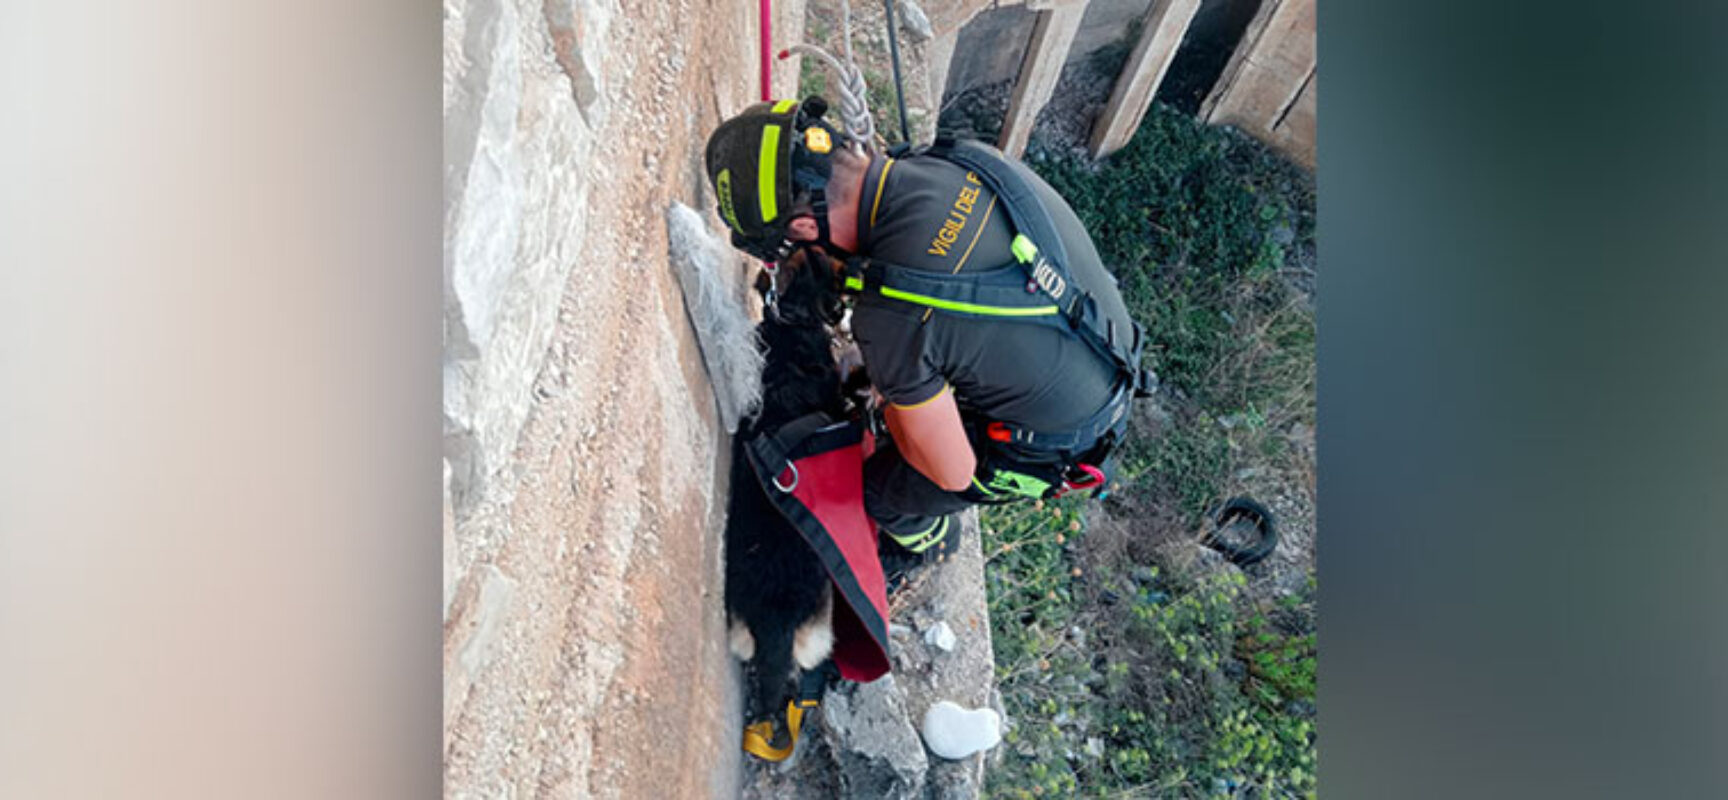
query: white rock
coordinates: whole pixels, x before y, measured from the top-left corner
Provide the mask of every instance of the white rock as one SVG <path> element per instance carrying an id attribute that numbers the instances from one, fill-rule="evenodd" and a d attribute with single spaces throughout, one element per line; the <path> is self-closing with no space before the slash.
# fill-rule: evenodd
<path id="1" fill-rule="evenodd" d="M 945 652 L 950 652 L 955 648 L 957 636 L 946 622 L 938 622 L 926 631 L 924 638 L 925 642 L 936 647 Z"/>
<path id="2" fill-rule="evenodd" d="M 933 29 L 931 23 L 923 9 L 913 0 L 901 0 L 898 4 L 901 27 L 911 35 L 914 41 L 927 41 L 933 37 Z"/>
<path id="3" fill-rule="evenodd" d="M 1000 719 L 996 711 L 988 707 L 968 710 L 950 701 L 945 700 L 932 705 L 924 716 L 922 730 L 925 743 L 936 756 L 951 760 L 958 760 L 993 747 L 1001 741 Z"/>

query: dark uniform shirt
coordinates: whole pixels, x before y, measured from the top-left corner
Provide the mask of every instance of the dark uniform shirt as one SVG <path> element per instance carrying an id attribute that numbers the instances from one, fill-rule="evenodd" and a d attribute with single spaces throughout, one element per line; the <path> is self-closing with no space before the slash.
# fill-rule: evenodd
<path id="1" fill-rule="evenodd" d="M 1077 426 L 1108 402 L 1116 369 L 1074 334 L 1033 322 L 954 315 L 879 296 L 862 296 L 855 305 L 851 324 L 873 382 L 892 404 L 912 407 L 932 400 L 948 385 L 963 408 L 986 417 L 1040 431 L 1061 432 Z M 951 273 L 989 270 L 1014 261 L 1010 246 L 1014 231 L 1002 206 L 978 176 L 956 165 L 930 156 L 895 159 L 877 156 L 866 172 L 859 206 L 858 237 L 860 254 L 909 268 Z M 1073 280 L 1093 295 L 1104 311 L 1126 321 L 1127 312 L 1114 281 L 1102 265 L 1093 244 L 1071 209 L 1046 183 L 1022 167 L 1053 216 L 1067 251 Z"/>

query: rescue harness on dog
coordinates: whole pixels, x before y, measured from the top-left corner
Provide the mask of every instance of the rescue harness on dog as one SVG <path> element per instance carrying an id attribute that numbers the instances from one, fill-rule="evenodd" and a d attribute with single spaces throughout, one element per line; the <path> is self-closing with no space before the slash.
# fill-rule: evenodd
<path id="1" fill-rule="evenodd" d="M 773 504 L 799 532 L 827 570 L 836 594 L 832 620 L 834 643 L 831 659 L 840 679 L 871 682 L 890 671 L 886 582 L 877 552 L 877 528 L 863 510 L 863 462 L 875 443 L 861 421 L 837 420 L 823 412 L 813 412 L 758 436 L 744 445 L 749 464 Z M 782 747 L 772 746 L 773 724 L 769 719 L 746 727 L 743 749 L 766 760 L 779 761 L 790 755 L 796 743 L 805 711 L 816 706 L 828 680 L 823 670 L 806 671 L 799 693 L 787 706 L 788 743 Z"/>

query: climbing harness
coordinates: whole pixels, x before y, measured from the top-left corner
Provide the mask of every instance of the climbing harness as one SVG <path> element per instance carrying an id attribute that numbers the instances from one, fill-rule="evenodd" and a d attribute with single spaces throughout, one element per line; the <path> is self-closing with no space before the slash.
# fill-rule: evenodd
<path id="1" fill-rule="evenodd" d="M 758 722 L 745 728 L 743 749 L 772 762 L 786 758 L 794 748 L 805 711 L 815 707 L 830 678 L 862 682 L 873 681 L 890 670 L 886 581 L 877 552 L 878 529 L 865 513 L 863 503 L 863 462 L 875 442 L 858 420 L 836 420 L 820 411 L 797 418 L 774 431 L 762 433 L 744 444 L 744 454 L 771 503 L 791 523 L 822 562 L 834 586 L 832 625 L 834 644 L 830 662 L 820 670 L 806 671 L 797 697 L 786 708 L 789 742 L 783 747 L 772 746 L 774 727 L 771 721 Z"/>
<path id="2" fill-rule="evenodd" d="M 1100 490 L 1106 482 L 1106 476 L 1104 470 L 1097 466 L 1083 463 L 1075 465 L 1075 469 L 1081 473 L 1082 477 L 1072 480 L 1066 481 L 1061 489 L 1054 496 L 1059 498 L 1072 491 Z"/>
<path id="3" fill-rule="evenodd" d="M 1017 233 L 1010 243 L 1015 262 L 983 271 L 949 274 L 917 270 L 870 258 L 857 258 L 845 285 L 851 290 L 928 307 L 945 314 L 1028 321 L 1075 333 L 1094 350 L 1114 364 L 1135 397 L 1150 396 L 1156 382 L 1151 372 L 1139 366 L 1145 342 L 1144 328 L 1129 318 L 1125 328 L 1101 310 L 1093 296 L 1072 279 L 1067 254 L 1054 220 L 1027 179 L 995 149 L 979 142 L 941 137 L 927 148 L 901 149 L 902 157 L 930 156 L 951 162 L 975 173 L 997 195 Z M 1025 443 L 1050 442 L 1050 435 L 1025 432 Z M 1107 427 L 1112 427 L 1122 412 L 1112 408 Z"/>
<path id="4" fill-rule="evenodd" d="M 923 306 L 946 315 L 1016 321 L 1056 328 L 1079 338 L 1117 369 L 1117 381 L 1111 397 L 1089 418 L 1067 431 L 1049 433 L 995 421 L 986 428 L 983 438 L 1002 447 L 987 449 L 1058 454 L 1057 464 L 1027 466 L 1020 459 L 1002 458 L 1002 463 L 980 465 L 985 480 L 974 479 L 968 495 L 977 502 L 994 503 L 1027 497 L 1048 498 L 1079 490 L 1101 491 L 1106 479 L 1103 463 L 1126 430 L 1132 398 L 1151 396 L 1156 386 L 1155 374 L 1140 366 L 1146 338 L 1143 327 L 1131 319 L 1116 319 L 1102 310 L 1094 297 L 1072 278 L 1067 252 L 1053 218 L 1021 169 L 986 144 L 940 137 L 931 146 L 894 149 L 901 158 L 928 156 L 945 160 L 975 173 L 1001 202 L 1016 233 L 1011 243 L 1013 262 L 989 269 L 950 274 L 909 268 L 869 257 L 852 258 L 847 264 L 843 287 L 854 294 Z"/>
<path id="5" fill-rule="evenodd" d="M 817 706 L 819 701 L 798 699 L 789 703 L 786 711 L 788 740 L 784 747 L 775 747 L 770 743 L 774 735 L 774 726 L 772 720 L 764 720 L 748 726 L 744 729 L 743 750 L 767 761 L 776 762 L 786 760 L 795 749 L 800 733 L 804 711 Z"/>

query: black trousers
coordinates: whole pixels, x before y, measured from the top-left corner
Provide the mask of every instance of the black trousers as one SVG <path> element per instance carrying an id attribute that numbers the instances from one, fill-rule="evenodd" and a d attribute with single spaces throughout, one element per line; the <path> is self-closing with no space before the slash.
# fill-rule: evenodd
<path id="1" fill-rule="evenodd" d="M 960 493 L 950 492 L 937 485 L 906 461 L 891 440 L 880 439 L 877 449 L 864 463 L 864 501 L 866 513 L 886 532 L 907 536 L 925 531 L 941 517 L 969 508 L 973 503 Z"/>
<path id="2" fill-rule="evenodd" d="M 974 489 L 952 493 L 937 485 L 910 464 L 887 437 L 880 437 L 874 454 L 864 463 L 864 502 L 866 512 L 885 532 L 905 537 L 923 533 L 943 517 L 975 505 L 985 497 Z M 1040 465 L 1046 470 L 1060 471 L 1070 460 L 1059 454 L 1031 453 L 988 442 L 981 433 L 983 423 L 967 418 L 969 439 L 981 473 L 988 479 L 991 466 L 1025 469 Z M 999 495 L 992 503 L 1012 502 L 1029 498 Z"/>

